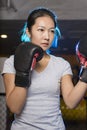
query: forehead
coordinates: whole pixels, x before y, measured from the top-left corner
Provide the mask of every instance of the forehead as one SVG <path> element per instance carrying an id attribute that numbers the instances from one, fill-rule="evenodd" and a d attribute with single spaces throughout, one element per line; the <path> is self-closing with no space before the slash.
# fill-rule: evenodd
<path id="1" fill-rule="evenodd" d="M 53 20 L 50 16 L 41 16 L 43 17 L 39 17 L 35 20 L 35 24 L 39 26 L 45 26 L 54 27 L 55 25 L 54 21 Z"/>

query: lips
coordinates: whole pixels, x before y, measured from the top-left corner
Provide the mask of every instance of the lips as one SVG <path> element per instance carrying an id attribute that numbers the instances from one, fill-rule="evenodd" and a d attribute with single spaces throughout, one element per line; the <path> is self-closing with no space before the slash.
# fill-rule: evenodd
<path id="1" fill-rule="evenodd" d="M 42 45 L 47 46 L 49 46 L 49 43 L 42 43 Z"/>

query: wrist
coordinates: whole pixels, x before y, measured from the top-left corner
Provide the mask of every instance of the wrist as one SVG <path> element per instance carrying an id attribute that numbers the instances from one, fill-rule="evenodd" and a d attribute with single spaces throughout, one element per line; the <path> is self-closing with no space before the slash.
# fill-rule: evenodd
<path id="1" fill-rule="evenodd" d="M 87 68 L 82 67 L 80 73 L 79 77 L 80 81 L 87 83 Z"/>
<path id="2" fill-rule="evenodd" d="M 15 85 L 21 87 L 28 88 L 30 84 L 29 77 L 26 75 L 17 75 L 16 73 L 15 78 Z"/>

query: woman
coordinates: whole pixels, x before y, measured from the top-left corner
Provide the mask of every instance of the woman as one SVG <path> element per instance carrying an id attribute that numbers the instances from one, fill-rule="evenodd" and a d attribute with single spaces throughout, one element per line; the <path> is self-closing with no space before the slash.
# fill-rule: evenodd
<path id="1" fill-rule="evenodd" d="M 60 89 L 62 93 L 62 95 L 66 105 L 70 108 L 75 108 L 81 100 L 83 97 L 87 89 L 87 84 L 79 80 L 75 87 L 72 82 L 72 73 L 70 65 L 67 61 L 62 58 L 51 55 L 47 52 L 51 46 L 56 46 L 56 38 L 58 39 L 60 32 L 58 28 L 57 19 L 56 15 L 50 10 L 45 8 L 37 8 L 30 12 L 30 13 L 27 20 L 26 25 L 23 31 L 22 40 L 25 41 L 30 41 L 44 50 L 44 55 L 42 59 L 36 63 L 35 68 L 32 70 L 31 83 L 29 87 L 16 86 L 15 83 L 15 79 L 16 71 L 14 67 L 14 56 L 12 56 L 6 60 L 3 70 L 3 77 L 5 85 L 6 95 L 6 101 L 9 108 L 15 115 L 15 119 L 12 124 L 11 129 L 12 130 L 65 130 L 65 126 L 63 122 L 62 116 L 60 108 Z"/>

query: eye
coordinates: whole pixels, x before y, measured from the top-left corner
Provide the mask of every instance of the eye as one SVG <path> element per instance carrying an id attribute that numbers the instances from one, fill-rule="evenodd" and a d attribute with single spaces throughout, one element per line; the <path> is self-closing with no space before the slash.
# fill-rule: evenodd
<path id="1" fill-rule="evenodd" d="M 55 33 L 55 29 L 51 29 L 50 32 L 52 32 L 54 34 Z"/>
<path id="2" fill-rule="evenodd" d="M 43 32 L 45 30 L 43 28 L 39 28 L 38 31 Z"/>

